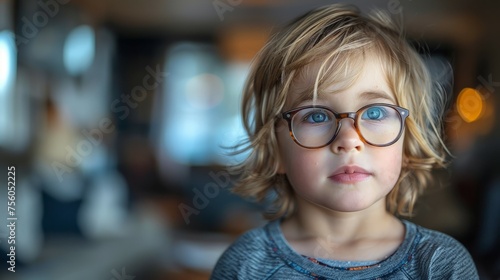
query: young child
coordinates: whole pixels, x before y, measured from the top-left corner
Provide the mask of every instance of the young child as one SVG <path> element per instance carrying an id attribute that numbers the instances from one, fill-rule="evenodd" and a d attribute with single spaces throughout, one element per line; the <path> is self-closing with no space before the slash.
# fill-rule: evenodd
<path id="1" fill-rule="evenodd" d="M 244 92 L 243 115 L 249 139 L 246 149 L 251 151 L 248 159 L 239 166 L 244 173 L 234 192 L 261 200 L 274 199 L 274 209 L 268 216 L 272 221 L 241 236 L 220 258 L 212 274 L 212 279 L 478 279 L 476 268 L 467 250 L 459 243 L 447 235 L 421 227 L 398 217 L 411 215 L 417 197 L 429 183 L 432 168 L 445 166 L 446 149 L 440 136 L 444 94 L 433 87 L 429 73 L 420 57 L 405 40 L 399 27 L 387 16 L 380 12 L 370 17 L 363 17 L 355 7 L 332 5 L 315 10 L 298 19 L 273 36 L 257 57 Z"/>

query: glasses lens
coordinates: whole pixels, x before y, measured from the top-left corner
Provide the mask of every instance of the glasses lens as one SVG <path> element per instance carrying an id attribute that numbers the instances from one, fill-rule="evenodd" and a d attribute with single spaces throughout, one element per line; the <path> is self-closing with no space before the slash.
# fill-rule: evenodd
<path id="1" fill-rule="evenodd" d="M 323 146 L 331 140 L 335 133 L 337 124 L 336 119 L 332 112 L 322 108 L 306 108 L 297 112 L 292 119 L 292 128 L 293 134 L 297 142 L 304 146 L 312 148 Z"/>
<path id="2" fill-rule="evenodd" d="M 393 142 L 398 136 L 402 127 L 401 117 L 398 111 L 394 108 L 388 106 L 378 105 L 374 105 L 366 108 L 358 113 L 357 125 L 361 134 L 367 142 L 376 145 L 384 145 Z"/>

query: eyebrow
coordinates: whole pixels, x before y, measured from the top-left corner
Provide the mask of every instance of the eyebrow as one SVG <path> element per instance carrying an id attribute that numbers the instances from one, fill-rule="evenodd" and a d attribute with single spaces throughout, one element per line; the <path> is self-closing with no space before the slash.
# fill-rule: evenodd
<path id="1" fill-rule="evenodd" d="M 371 91 L 365 91 L 360 93 L 358 97 L 361 99 L 369 100 L 378 99 L 384 99 L 395 104 L 396 104 L 396 102 L 392 96 L 384 91 L 373 90 Z M 312 91 L 305 91 L 298 93 L 299 97 L 292 102 L 290 110 L 291 109 L 296 108 L 298 105 L 304 102 L 313 100 L 314 95 Z M 317 97 L 317 100 L 325 100 L 324 98 L 325 94 L 323 93 L 319 93 Z"/>
<path id="2" fill-rule="evenodd" d="M 366 92 L 362 92 L 359 96 L 359 98 L 366 99 L 385 99 L 394 103 L 394 104 L 396 103 L 393 97 L 384 91 L 364 91 Z"/>

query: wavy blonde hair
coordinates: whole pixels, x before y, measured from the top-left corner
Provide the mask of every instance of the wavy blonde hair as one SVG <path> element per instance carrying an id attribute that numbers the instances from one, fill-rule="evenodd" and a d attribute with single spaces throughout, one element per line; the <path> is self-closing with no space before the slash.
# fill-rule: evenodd
<path id="1" fill-rule="evenodd" d="M 280 159 L 276 132 L 280 113 L 283 111 L 289 90 L 294 80 L 307 71 L 312 63 L 320 63 L 315 84 L 307 91 L 317 93 L 322 88 L 333 84 L 340 90 L 350 87 L 357 79 L 367 53 L 373 53 L 377 55 L 385 72 L 388 84 L 396 97 L 397 105 L 410 109 L 410 114 L 406 121 L 402 169 L 398 181 L 386 198 L 387 210 L 395 215 L 404 216 L 411 216 L 417 198 L 429 184 L 431 179 L 431 170 L 436 167 L 444 167 L 447 150 L 441 137 L 442 129 L 441 119 L 444 107 L 444 91 L 433 85 L 429 72 L 420 56 L 406 41 L 400 24 L 383 12 L 376 12 L 364 17 L 356 7 L 335 4 L 314 10 L 304 15 L 273 35 L 256 57 L 244 90 L 242 108 L 244 126 L 249 136 L 248 141 L 240 146 L 238 152 L 250 152 L 245 161 L 234 167 L 242 173 L 240 179 L 232 191 L 244 197 L 252 197 L 260 201 L 272 198 L 274 207 L 265 215 L 270 219 L 276 219 L 293 213 L 295 207 L 293 190 L 285 175 L 278 173 Z"/>

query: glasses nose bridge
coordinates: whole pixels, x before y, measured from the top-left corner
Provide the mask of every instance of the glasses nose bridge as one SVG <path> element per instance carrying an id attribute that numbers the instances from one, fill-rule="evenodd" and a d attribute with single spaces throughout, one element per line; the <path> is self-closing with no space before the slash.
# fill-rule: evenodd
<path id="1" fill-rule="evenodd" d="M 337 113 L 336 116 L 339 123 L 342 119 L 349 118 L 353 120 L 356 124 L 356 120 L 357 114 L 356 112 L 345 112 L 343 113 Z"/>
<path id="2" fill-rule="evenodd" d="M 354 127 L 356 127 L 356 131 L 358 134 L 359 135 L 360 134 L 357 129 L 357 112 L 346 112 L 342 113 L 337 113 L 335 114 L 337 121 L 337 130 L 335 135 L 334 138 L 336 138 L 339 133 L 341 129 L 342 125 L 341 121 L 344 119 L 352 119 Z"/>

